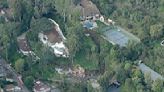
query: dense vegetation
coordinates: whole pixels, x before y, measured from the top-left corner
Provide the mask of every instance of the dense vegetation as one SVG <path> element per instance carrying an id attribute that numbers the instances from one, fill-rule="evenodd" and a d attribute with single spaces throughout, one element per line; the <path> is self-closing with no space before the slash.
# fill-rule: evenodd
<path id="1" fill-rule="evenodd" d="M 75 5 L 79 3 L 80 0 L 12 0 L 0 0 L 0 8 L 12 9 L 12 13 L 7 14 L 8 22 L 5 21 L 5 16 L 0 16 L 0 48 L 3 47 L 0 54 L 10 63 L 12 63 L 13 67 L 21 74 L 23 75 L 23 79 L 28 88 L 32 88 L 34 79 L 40 79 L 52 83 L 52 79 L 59 79 L 63 82 L 58 83 L 63 92 L 97 92 L 86 82 L 71 83 L 66 80 L 65 76 L 60 76 L 56 73 L 54 69 L 56 66 L 67 67 L 72 67 L 79 64 L 87 70 L 90 71 L 97 71 L 98 79 L 102 87 L 101 91 L 105 92 L 109 86 L 109 81 L 113 79 L 118 80 L 121 84 L 121 92 L 164 92 L 164 82 L 159 80 L 160 81 L 151 82 L 149 76 L 144 76 L 141 72 L 136 66 L 137 61 L 141 59 L 149 66 L 156 71 L 164 76 L 164 47 L 161 46 L 160 43 L 164 38 L 164 0 L 91 0 L 96 4 L 100 11 L 103 15 L 110 18 L 115 21 L 119 25 L 126 29 L 130 32 L 137 36 L 141 39 L 141 43 L 135 44 L 130 42 L 127 47 L 120 48 L 119 46 L 114 46 L 102 38 L 95 33 L 94 37 L 85 37 L 84 32 L 79 20 L 79 12 Z M 55 20 L 60 26 L 67 38 L 67 45 L 69 49 L 70 55 L 69 59 L 55 57 L 50 49 L 42 45 L 38 38 L 38 32 L 52 30 L 53 26 L 48 20 L 47 18 L 51 18 Z M 37 61 L 33 61 L 33 58 L 24 56 L 18 52 L 17 40 L 15 39 L 20 35 L 25 32 L 29 32 L 27 34 L 28 41 L 32 49 L 41 59 Z"/>

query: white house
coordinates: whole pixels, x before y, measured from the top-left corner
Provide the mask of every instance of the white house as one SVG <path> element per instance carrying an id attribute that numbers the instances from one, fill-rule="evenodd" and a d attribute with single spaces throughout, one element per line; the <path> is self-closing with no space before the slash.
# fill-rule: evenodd
<path id="1" fill-rule="evenodd" d="M 63 57 L 68 57 L 69 55 L 68 49 L 65 45 L 64 43 L 66 39 L 63 34 L 59 26 L 54 20 L 50 19 L 49 20 L 55 25 L 53 30 L 52 31 L 39 33 L 39 38 L 41 42 L 49 47 L 51 47 L 53 50 L 54 54 L 58 57 L 62 56 Z"/>

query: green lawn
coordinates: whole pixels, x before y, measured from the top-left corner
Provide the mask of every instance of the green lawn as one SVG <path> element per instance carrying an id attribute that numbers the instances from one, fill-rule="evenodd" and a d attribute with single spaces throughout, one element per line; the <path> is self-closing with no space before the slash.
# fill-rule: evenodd
<path id="1" fill-rule="evenodd" d="M 98 64 L 98 60 L 94 60 L 96 59 L 90 56 L 92 55 L 88 54 L 90 52 L 87 52 L 83 49 L 79 51 L 76 55 L 74 63 L 77 64 L 78 64 L 85 68 L 85 69 L 92 70 L 97 68 Z M 95 44 L 90 37 L 85 37 L 85 40 L 83 44 L 85 46 L 85 50 L 87 47 L 87 49 L 91 49 L 94 45 L 95 47 Z"/>
<path id="2" fill-rule="evenodd" d="M 86 69 L 91 70 L 97 69 L 98 65 L 98 62 L 94 61 L 95 60 L 91 61 L 93 60 L 88 60 L 87 58 L 87 54 L 83 51 L 82 51 L 77 54 L 74 62 L 75 64 L 79 64 L 81 66 Z"/>
<path id="3" fill-rule="evenodd" d="M 103 32 L 102 29 L 107 28 L 105 27 L 109 27 L 100 21 L 98 19 L 96 22 L 98 26 L 98 28 L 96 28 L 96 31 L 102 33 Z"/>

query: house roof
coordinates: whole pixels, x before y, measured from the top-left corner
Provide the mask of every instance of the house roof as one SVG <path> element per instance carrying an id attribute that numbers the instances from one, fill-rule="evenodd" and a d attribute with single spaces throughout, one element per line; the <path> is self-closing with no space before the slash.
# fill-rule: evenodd
<path id="1" fill-rule="evenodd" d="M 81 0 L 81 3 L 80 4 L 82 8 L 81 9 L 82 16 L 88 17 L 86 16 L 92 16 L 98 14 L 100 14 L 100 12 L 96 5 L 94 4 L 89 0 Z"/>
<path id="2" fill-rule="evenodd" d="M 54 27 L 54 30 L 47 32 L 44 33 L 44 35 L 46 35 L 48 39 L 48 41 L 52 43 L 61 42 L 62 40 L 61 36 L 59 34 L 55 29 Z"/>
<path id="3" fill-rule="evenodd" d="M 31 51 L 31 50 L 28 44 L 27 40 L 25 36 L 25 34 L 22 35 L 17 38 L 18 45 L 20 50 L 25 51 Z"/>
<path id="4" fill-rule="evenodd" d="M 5 88 L 6 91 L 13 91 L 15 87 L 13 84 L 8 84 L 10 85 L 6 85 Z"/>
<path id="5" fill-rule="evenodd" d="M 40 81 L 36 81 L 34 84 L 34 90 L 38 91 L 42 91 L 50 89 L 50 87 L 42 82 Z"/>

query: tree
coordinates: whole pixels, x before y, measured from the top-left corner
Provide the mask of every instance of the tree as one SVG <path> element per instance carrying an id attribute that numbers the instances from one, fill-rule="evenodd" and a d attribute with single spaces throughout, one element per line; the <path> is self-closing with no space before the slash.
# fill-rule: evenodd
<path id="1" fill-rule="evenodd" d="M 131 71 L 132 65 L 130 63 L 126 63 L 124 67 L 124 71 L 125 70 L 127 74 L 130 74 L 130 69 Z"/>
<path id="2" fill-rule="evenodd" d="M 59 13 L 64 17 L 64 22 L 66 22 L 66 16 L 67 18 L 70 14 L 72 8 L 73 10 L 72 5 L 73 7 L 73 1 L 71 0 L 56 0 L 55 3 L 56 8 Z"/>
<path id="3" fill-rule="evenodd" d="M 24 82 L 27 87 L 31 89 L 33 88 L 34 78 L 31 76 L 27 76 L 26 78 L 25 76 Z"/>
<path id="4" fill-rule="evenodd" d="M 1 33 L 0 36 L 0 41 L 2 45 L 3 43 L 3 47 L 5 51 L 5 58 L 8 62 L 8 48 L 10 39 L 8 31 L 6 27 L 6 25 L 1 24 L 0 27 L 1 28 L 0 33 Z"/>
<path id="5" fill-rule="evenodd" d="M 0 8 L 7 8 L 8 7 L 7 0 L 1 0 L 0 3 Z"/>
<path id="6" fill-rule="evenodd" d="M 133 84 L 131 79 L 126 79 L 124 84 L 122 86 L 122 90 L 121 88 L 122 92 L 136 92 L 136 90 Z"/>
<path id="7" fill-rule="evenodd" d="M 21 73 L 22 71 L 23 73 L 24 67 L 24 61 L 25 63 L 24 59 L 20 59 L 22 58 L 19 59 L 15 61 L 15 66 L 14 66 L 17 72 Z"/>
<path id="8" fill-rule="evenodd" d="M 151 26 L 150 27 L 150 33 L 151 37 L 156 38 L 158 38 L 163 35 L 163 25 L 161 24 L 156 24 Z"/>
<path id="9" fill-rule="evenodd" d="M 70 55 L 70 59 L 73 65 L 73 58 L 74 58 L 76 53 L 79 49 L 80 45 L 79 40 L 80 42 L 81 33 L 82 29 L 80 24 L 72 21 L 71 25 L 72 23 L 72 25 L 69 26 L 67 30 L 67 36 L 68 40 L 67 38 L 67 43 Z"/>
<path id="10" fill-rule="evenodd" d="M 102 76 L 101 74 L 98 78 L 98 81 L 100 84 L 102 88 L 103 92 L 106 92 L 109 86 L 109 81 L 112 81 L 112 79 L 114 76 L 115 72 L 113 71 L 106 71 Z"/>
<path id="11" fill-rule="evenodd" d="M 33 18 L 31 22 L 30 29 L 30 31 L 27 35 L 29 39 L 29 40 L 33 41 L 37 41 L 38 39 L 38 33 L 43 32 L 45 32 L 52 31 L 54 27 L 54 25 L 46 18 L 35 19 Z"/>
<path id="12" fill-rule="evenodd" d="M 153 92 L 162 92 L 162 90 L 164 86 L 164 81 L 160 80 L 157 80 L 153 82 L 152 87 Z"/>
<path id="13" fill-rule="evenodd" d="M 55 0 L 32 0 L 32 2 L 34 6 L 34 17 L 36 18 L 40 18 L 44 15 L 50 14 L 54 12 L 56 12 L 55 7 Z"/>
<path id="14" fill-rule="evenodd" d="M 151 88 L 152 81 L 151 78 L 150 73 L 148 73 L 144 75 L 146 86 L 150 91 Z"/>

